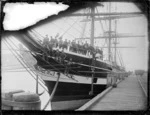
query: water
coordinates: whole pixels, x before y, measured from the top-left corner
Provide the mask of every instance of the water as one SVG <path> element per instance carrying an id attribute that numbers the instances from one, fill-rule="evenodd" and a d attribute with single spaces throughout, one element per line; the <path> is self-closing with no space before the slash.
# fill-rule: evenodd
<path id="1" fill-rule="evenodd" d="M 3 90 L 16 89 L 21 89 L 25 91 L 30 92 L 36 93 L 36 81 L 27 73 L 29 72 L 25 72 L 25 71 L 23 72 L 2 72 L 2 92 Z M 41 108 L 43 108 L 49 99 L 49 95 L 45 90 L 45 92 L 41 97 L 40 95 L 41 103 Z M 39 85 L 39 93 L 43 92 L 44 89 Z M 46 109 L 47 110 L 51 110 L 50 103 Z"/>
<path id="2" fill-rule="evenodd" d="M 36 93 L 36 81 L 30 76 L 28 72 L 24 71 L 22 72 L 2 72 L 2 90 L 16 89 L 14 90 L 19 89 L 20 91 L 20 89 L 28 92 L 32 92 Z M 45 105 L 49 99 L 50 98 L 48 93 L 45 90 L 45 92 L 41 97 L 40 95 L 41 103 L 41 108 L 44 108 Z M 43 92 L 44 89 L 39 85 L 39 93 Z M 102 84 L 106 82 L 106 80 L 104 79 L 99 80 L 100 84 L 101 82 Z M 46 109 L 47 110 L 51 110 L 51 108 L 50 103 Z"/>

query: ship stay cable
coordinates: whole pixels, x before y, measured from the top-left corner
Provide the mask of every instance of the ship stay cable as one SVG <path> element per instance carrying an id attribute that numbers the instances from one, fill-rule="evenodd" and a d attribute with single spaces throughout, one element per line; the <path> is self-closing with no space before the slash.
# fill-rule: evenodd
<path id="1" fill-rule="evenodd" d="M 63 29 L 63 28 L 52 22 L 52 24 L 56 25 L 58 28 Z M 67 34 L 74 38 L 75 36 L 69 33 Z M 66 32 L 72 27 L 70 25 L 70 27 Z M 63 35 L 64 34 L 60 35 L 63 36 Z"/>
<path id="2" fill-rule="evenodd" d="M 79 25 L 79 27 L 84 31 L 79 33 L 81 33 L 81 37 L 82 39 L 85 32 L 85 29 L 87 24 L 86 22 L 82 28 L 82 26 L 77 23 L 77 25 Z M 87 31 L 86 32 L 87 34 L 91 34 Z M 88 19 L 88 16 L 85 18 Z M 84 13 L 85 15 L 85 12 Z"/>
<path id="3" fill-rule="evenodd" d="M 66 22 L 70 27 L 65 33 L 72 28 L 82 34 L 82 32 L 78 30 L 78 29 L 73 26 L 79 19 L 77 19 L 74 24 L 71 25 L 70 23 Z M 62 34 L 62 36 L 63 36 L 63 35 Z"/>
<path id="4" fill-rule="evenodd" d="M 52 94 L 48 102 L 46 103 L 46 105 L 45 105 L 44 110 L 45 110 L 46 107 L 48 106 L 49 103 L 53 97 L 54 96 L 56 89 L 58 85 L 58 81 L 59 81 L 60 75 L 58 76 L 57 81 L 54 88 Z M 15 53 L 13 53 L 13 51 L 12 52 L 17 59 L 22 64 L 22 66 L 24 66 L 24 64 L 19 60 L 19 58 L 15 55 Z M 49 91 L 40 82 L 38 82 L 49 93 Z M 34 78 L 34 76 L 32 74 L 30 74 L 34 79 L 37 80 L 36 78 Z M 5 41 L 8 45 L 7 46 L 9 45 L 9 46 L 11 46 L 6 40 Z M 44 92 L 41 93 L 41 94 L 38 95 L 42 95 Z M 36 89 L 36 92 L 38 89 Z M 11 51 L 11 48 L 10 48 Z M 30 73 L 29 71 L 27 70 Z M 14 44 L 15 45 L 15 44 Z M 17 53 L 17 52 L 16 53 Z M 38 86 L 38 85 L 37 85 Z"/>
<path id="5" fill-rule="evenodd" d="M 102 20 L 98 21 L 100 22 L 102 29 L 103 32 L 105 32 L 103 25 Z M 107 39 L 105 39 L 104 44 L 101 46 L 104 47 L 107 41 Z M 96 8 L 97 13 L 98 13 L 98 9 Z M 100 18 L 99 14 L 98 17 Z M 106 20 L 105 21 L 106 23 Z M 107 28 L 107 25 L 106 26 Z"/>
<path id="6" fill-rule="evenodd" d="M 78 18 L 66 31 L 66 32 L 65 32 L 60 36 L 62 36 L 68 31 L 69 31 L 78 20 Z M 51 23 L 55 25 L 60 29 L 63 30 L 63 28 L 58 26 L 58 25 L 53 22 Z M 38 34 L 43 38 L 45 38 L 35 30 L 31 29 Z M 69 33 L 66 33 L 69 35 L 74 38 L 75 38 L 75 36 Z"/>
<path id="7" fill-rule="evenodd" d="M 84 31 L 79 33 L 81 33 L 81 39 L 83 35 L 84 35 L 85 29 L 87 23 L 85 23 L 83 27 L 77 23 L 77 25 Z M 86 11 L 84 9 L 84 14 L 86 14 Z M 89 9 L 87 9 L 87 12 L 89 12 Z M 71 17 L 70 19 L 74 21 Z M 88 34 L 90 33 L 88 32 L 87 32 Z M 87 17 L 88 19 L 88 16 Z"/>
<path id="8" fill-rule="evenodd" d="M 80 75 L 82 75 L 80 73 L 69 68 L 70 70 L 71 71 L 72 71 Z M 73 25 L 78 21 L 77 19 L 74 24 L 73 22 Z M 67 65 L 61 64 L 59 64 L 65 66 Z M 56 67 L 55 70 L 58 70 Z M 60 71 L 60 73 L 61 73 L 61 72 Z"/>
<path id="9" fill-rule="evenodd" d="M 75 24 L 76 24 L 79 19 L 78 19 L 71 25 L 70 26 L 61 36 L 65 35 L 73 26 Z"/>
<path id="10" fill-rule="evenodd" d="M 84 23 L 83 27 L 81 27 L 82 30 L 84 31 L 82 31 L 80 36 L 81 36 L 82 39 L 84 37 L 85 29 L 87 25 L 87 23 Z M 84 11 L 84 15 L 86 13 L 85 9 Z M 88 19 L 88 15 L 86 18 Z M 87 8 L 87 10 L 88 10 L 88 9 Z M 82 29 L 82 28 L 83 28 L 84 29 Z"/>
<path id="11" fill-rule="evenodd" d="M 22 59 L 23 63 L 21 63 L 21 65 L 24 63 L 26 65 L 27 65 L 26 62 L 23 59 L 16 51 L 14 51 L 16 55 L 18 55 L 20 57 L 20 59 Z M 17 48 L 17 46 L 9 39 L 9 40 Z M 29 66 L 25 67 L 25 66 L 23 66 L 24 68 L 29 71 L 27 68 Z M 10 47 L 12 47 L 9 43 L 9 42 L 5 40 L 9 44 Z M 41 81 L 43 84 L 46 84 L 41 80 Z M 34 73 L 35 75 L 37 74 Z M 12 50 L 13 51 L 13 50 Z M 19 58 L 18 59 L 19 59 Z M 30 70 L 31 70 L 31 69 Z M 33 72 L 32 72 L 33 73 Z"/>
<path id="12" fill-rule="evenodd" d="M 37 74 L 33 72 L 35 72 L 30 69 L 31 71 L 30 71 L 27 68 L 29 65 L 23 60 L 22 56 L 19 55 L 18 52 L 14 51 L 19 57 L 24 62 L 22 64 L 25 64 L 27 67 L 24 66 L 26 70 L 28 70 L 28 72 L 30 72 L 31 74 L 30 75 L 33 73 L 34 75 L 33 76 Z M 18 48 L 13 42 L 13 41 L 11 41 L 10 39 L 9 40 L 17 48 Z M 40 81 L 45 85 L 45 84 L 41 78 Z M 8 43 L 8 42 L 7 42 Z M 31 73 L 32 72 L 32 73 Z"/>
<path id="13" fill-rule="evenodd" d="M 59 81 L 60 77 L 60 73 L 56 74 L 58 75 L 55 85 L 51 94 L 51 96 L 47 103 L 45 105 L 43 109 L 41 110 L 45 110 L 46 108 L 53 98 L 57 88 Z"/>
<path id="14" fill-rule="evenodd" d="M 62 71 L 57 68 L 53 66 L 53 63 L 51 66 L 51 63 L 44 59 L 40 57 L 42 60 L 49 64 L 49 66 L 50 66 L 56 70 L 57 71 L 63 74 L 65 73 L 60 72 Z M 76 71 L 75 71 L 71 69 L 69 70 L 79 74 L 80 76 L 81 74 Z M 65 67 L 65 65 L 61 64 L 59 65 L 61 65 Z M 45 50 L 44 52 L 46 53 Z M 31 51 L 30 53 L 32 54 Z M 48 57 L 47 54 L 46 56 Z M 39 50 L 41 50 L 40 48 Z M 31 36 L 30 35 L 30 37 L 31 37 Z M 39 57 L 39 56 L 38 55 L 38 57 Z"/>
<path id="15" fill-rule="evenodd" d="M 36 54 L 42 54 L 39 56 L 40 55 L 36 55 L 38 57 L 48 65 L 43 65 L 43 67 L 51 67 L 53 68 L 48 70 L 53 71 L 57 71 L 57 79 L 55 83 L 54 87 L 52 91 L 51 96 L 46 104 L 42 110 L 46 110 L 45 109 L 53 98 L 54 94 L 55 96 L 56 89 L 57 89 L 60 77 L 60 73 L 64 74 L 65 73 L 61 72 L 66 66 L 66 64 L 59 62 L 56 59 L 55 61 L 59 64 L 54 64 L 50 63 L 47 59 L 46 61 L 46 57 L 48 59 L 50 56 L 53 60 L 55 58 L 51 56 L 43 49 L 41 49 L 36 46 L 33 46 L 37 49 L 40 49 L 38 50 L 43 52 L 43 53 L 39 53 L 35 51 L 37 50 L 32 51 L 26 51 L 29 52 L 33 57 Z M 92 73 L 91 86 L 91 92 L 93 95 L 93 88 L 94 82 L 93 84 L 93 79 L 97 77 L 94 76 L 95 73 L 109 73 L 112 71 L 103 68 L 95 67 L 96 59 L 93 55 L 92 58 L 92 64 L 90 65 L 92 71 L 74 71 L 73 68 L 80 68 L 78 67 L 69 67 L 69 71 L 72 71 L 77 73 L 81 75 L 81 72 Z M 11 47 L 12 47 L 8 41 L 9 40 L 16 48 L 17 46 L 9 39 L 7 40 L 5 40 L 6 45 L 10 47 L 9 49 L 13 52 L 13 54 L 21 64 L 24 68 L 26 70 L 30 73 L 32 72 L 33 73 L 36 75 L 37 74 L 33 71 L 35 70 L 31 70 L 32 66 L 31 67 L 24 61 L 22 57 L 17 51 L 17 50 L 11 49 Z M 24 35 L 27 37 L 29 37 L 33 43 L 30 44 L 34 45 L 34 42 L 38 41 L 36 40 L 40 40 L 39 37 L 44 38 L 43 36 L 36 31 L 32 29 Z M 78 20 L 78 18 L 74 23 L 70 25 L 68 22 L 63 21 L 66 23 L 68 23 L 68 24 L 70 27 L 63 32 L 62 32 L 63 34 L 61 36 L 65 35 L 68 32 L 68 36 L 69 35 L 73 37 L 75 36 L 73 35 L 71 35 L 68 31 L 71 29 L 72 28 L 80 33 L 81 33 L 81 37 L 83 37 L 85 32 L 85 29 L 86 25 L 83 27 L 80 28 L 84 29 L 82 34 L 78 29 L 73 26 Z M 111 21 L 112 19 L 110 17 L 109 22 L 109 39 L 108 37 L 109 43 L 109 52 L 108 50 L 109 57 L 109 61 L 111 61 L 113 60 L 112 57 L 111 47 L 112 49 L 111 45 L 110 47 L 112 38 L 111 31 Z M 91 25 L 93 29 L 91 29 L 92 33 L 91 31 L 91 38 L 93 41 L 91 40 L 92 42 L 94 41 L 94 25 Z M 106 72 L 101 72 L 95 71 L 95 69 L 106 70 L 108 71 Z M 87 66 L 90 66 L 81 63 L 76 63 L 74 61 L 72 65 L 75 64 Z M 122 59 L 120 55 L 118 54 L 118 58 L 120 56 L 120 61 L 121 65 L 124 65 Z M 102 27 L 102 30 L 105 31 L 102 23 L 101 20 L 99 21 Z M 106 38 L 103 46 L 107 43 Z M 40 56 L 43 54 L 44 54 L 44 59 Z M 115 54 L 119 52 L 120 51 L 115 51 Z M 57 65 L 62 67 L 63 68 L 57 67 L 57 66 Z M 31 76 L 35 79 L 33 75 L 32 73 Z M 115 36 L 115 41 L 117 38 L 115 34 Z M 97 11 L 98 13 L 98 9 L 96 9 Z M 94 14 L 93 17 L 90 18 L 94 18 Z M 55 24 L 55 25 L 57 24 L 53 23 L 51 24 Z M 115 29 L 115 33 L 116 35 L 116 31 Z M 115 72 L 115 73 L 119 73 L 119 72 Z M 100 17 L 99 14 L 98 17 Z M 94 19 L 92 19 L 93 22 Z M 62 29 L 60 28 L 59 28 L 60 30 Z M 36 38 L 38 38 L 37 39 L 33 39 Z M 29 39 L 28 43 L 30 41 Z M 39 44 L 39 45 L 43 46 L 40 44 Z M 30 69 L 31 71 L 31 72 L 29 71 Z M 124 73 L 122 72 L 120 72 L 120 73 Z M 43 86 L 43 84 L 40 85 Z M 110 6 L 109 9 L 110 11 Z M 106 24 L 106 19 L 105 22 Z M 92 10 L 91 13 L 92 14 Z M 93 42 L 92 44 L 93 46 Z M 66 74 L 65 76 L 67 76 Z M 93 8 L 94 10 L 94 7 Z M 87 17 L 88 19 L 88 16 Z M 66 19 L 67 21 L 67 18 Z M 116 49 L 116 46 L 115 47 Z M 21 58 L 18 58 L 19 57 Z"/>
<path id="16" fill-rule="evenodd" d="M 67 19 L 69 18 L 65 17 L 61 19 L 63 19 L 63 24 L 64 24 L 69 20 Z M 62 31 L 64 29 L 59 28 L 58 32 Z"/>
<path id="17" fill-rule="evenodd" d="M 4 40 L 6 41 L 4 41 L 5 43 L 12 53 L 20 63 L 24 68 L 26 66 L 22 63 L 24 62 L 20 62 L 22 61 L 16 56 L 14 51 L 12 50 L 11 49 L 11 45 L 7 42 L 9 41 Z M 29 69 L 26 69 L 28 72 L 32 77 L 33 78 L 36 80 L 36 79 L 33 75 L 33 73 L 32 75 L 30 71 L 27 70 Z M 40 86 L 43 87 L 49 94 L 49 91 L 44 87 L 46 86 L 43 86 L 39 81 Z"/>
<path id="18" fill-rule="evenodd" d="M 48 63 L 48 61 L 44 60 L 44 61 Z M 54 67 L 49 64 L 49 65 L 54 68 L 56 67 Z M 58 71 L 59 73 L 60 71 L 56 68 Z M 17 46 L 16 47 L 17 49 Z M 30 53 L 31 53 L 31 52 L 30 51 Z"/>

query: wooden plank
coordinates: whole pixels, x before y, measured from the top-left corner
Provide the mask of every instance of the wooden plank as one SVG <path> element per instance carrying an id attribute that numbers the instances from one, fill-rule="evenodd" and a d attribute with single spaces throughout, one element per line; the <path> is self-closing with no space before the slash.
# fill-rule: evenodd
<path id="1" fill-rule="evenodd" d="M 137 77 L 132 75 L 127 78 L 119 84 L 118 84 L 117 88 L 113 88 L 105 97 L 100 100 L 99 100 L 90 107 L 89 106 L 88 110 L 144 110 L 146 109 L 146 105 L 147 99 L 144 94 L 140 85 L 138 82 Z"/>

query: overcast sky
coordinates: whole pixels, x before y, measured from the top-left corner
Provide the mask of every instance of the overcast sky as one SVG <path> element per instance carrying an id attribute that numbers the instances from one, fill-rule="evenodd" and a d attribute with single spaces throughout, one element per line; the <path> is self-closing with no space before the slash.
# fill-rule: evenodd
<path id="1" fill-rule="evenodd" d="M 147 70 L 148 60 L 147 62 L 148 56 L 148 50 L 147 45 L 148 47 L 147 32 L 147 21 L 146 17 L 142 16 L 142 17 L 131 18 L 127 19 L 119 19 L 117 22 L 117 32 L 120 33 L 131 33 L 135 35 L 144 35 L 147 37 L 143 38 L 123 38 L 119 39 L 119 43 L 121 43 L 117 46 L 134 46 L 137 48 L 127 49 L 120 49 L 120 52 L 122 56 L 125 66 L 127 70 L 143 69 Z M 35 92 L 35 80 L 32 79 L 29 73 L 22 69 L 23 67 L 11 53 L 6 46 L 2 40 L 2 49 L 1 47 L 2 53 L 2 85 L 2 89 L 22 89 L 26 91 Z M 10 6 L 5 9 L 5 11 L 10 14 L 9 15 L 5 20 L 6 22 L 4 23 L 7 29 L 19 29 L 33 24 L 42 18 L 45 18 L 52 13 L 49 11 L 57 11 L 61 9 L 63 10 L 63 8 L 59 7 L 53 7 L 53 10 L 50 3 L 46 5 L 46 8 L 43 2 L 41 6 L 38 2 L 38 4 L 35 9 L 30 3 L 30 9 L 28 5 L 26 5 L 26 7 L 19 6 L 21 4 L 17 4 L 11 7 Z M 65 17 L 64 19 L 58 20 L 52 23 L 51 22 L 35 29 L 36 30 L 42 35 L 44 36 L 47 34 L 50 36 L 54 36 L 58 33 L 62 34 L 76 21 L 78 21 L 76 25 L 75 25 L 64 34 L 64 39 L 72 39 L 75 37 L 80 37 L 82 32 L 81 28 L 83 28 L 84 24 L 84 23 L 79 22 L 84 19 L 85 19 L 85 17 L 75 18 L 67 18 Z M 118 3 L 117 6 L 117 11 L 120 12 L 138 12 L 140 11 L 134 4 L 130 3 Z M 96 22 L 95 31 L 96 29 L 95 36 L 97 36 L 104 33 L 103 32 L 100 23 Z M 45 93 L 41 97 L 42 103 L 42 107 L 44 106 L 49 98 L 49 94 Z M 105 7 L 99 7 L 97 8 L 99 12 L 106 12 L 107 8 L 107 4 L 103 3 Z M 85 33 L 84 37 L 85 37 L 90 35 L 90 24 L 87 24 Z M 16 72 L 11 72 L 3 71 L 4 69 L 18 71 Z M 104 29 L 107 30 L 107 25 L 104 21 L 103 23 L 104 25 Z M 104 45 L 104 41 L 100 41 L 98 45 Z M 39 92 L 40 92 L 44 91 L 43 90 L 40 86 Z M 34 19 L 35 12 L 38 19 Z M 17 69 L 15 68 L 18 68 L 22 71 L 16 70 Z M 16 45 L 20 42 L 16 41 Z M 112 8 L 113 11 L 116 8 Z M 17 11 L 16 14 L 14 11 Z M 11 15 L 13 11 L 13 15 Z M 57 14 L 57 12 L 54 13 Z M 65 9 L 67 8 L 66 6 Z M 26 22 L 29 21 L 31 22 Z"/>
<path id="2" fill-rule="evenodd" d="M 137 37 L 125 38 L 121 38 L 118 40 L 119 42 L 118 46 L 132 46 L 137 48 L 120 48 L 119 50 L 124 62 L 124 64 L 127 70 L 142 69 L 147 69 L 148 59 L 148 50 L 147 45 L 148 47 L 147 32 L 147 20 L 145 16 L 141 16 L 139 17 L 120 19 L 117 20 L 117 33 L 129 33 L 135 35 L 144 35 L 147 37 Z M 86 18 L 87 17 L 66 17 L 50 22 L 34 29 L 38 32 L 43 36 L 47 34 L 50 36 L 54 36 L 58 33 L 61 35 L 63 35 L 63 39 L 66 39 L 71 40 L 75 38 L 81 37 L 82 31 L 83 33 L 83 28 L 85 24 L 85 22 L 81 22 L 82 20 Z M 112 3 L 111 11 L 124 12 L 140 12 L 140 11 L 134 4 L 130 3 Z M 95 22 L 95 36 L 102 35 L 103 35 L 102 25 L 98 22 Z M 108 12 L 108 3 L 101 3 L 105 6 L 104 7 L 98 6 L 96 12 Z M 90 23 L 87 23 L 86 26 L 85 32 L 83 37 L 89 37 L 91 32 L 90 27 Z M 43 4 L 41 8 L 40 4 L 38 7 L 36 5 L 36 9 L 37 9 L 41 9 L 39 15 L 44 13 L 48 15 L 50 15 L 51 14 L 46 12 L 46 11 L 50 12 L 50 10 L 45 10 L 43 6 Z M 108 29 L 108 22 L 102 21 L 103 27 L 103 28 L 106 32 Z M 99 40 L 99 42 L 96 42 L 98 46 L 103 46 L 104 44 L 104 40 Z M 22 11 L 26 12 L 31 12 L 32 8 L 29 9 L 24 7 L 25 10 Z M 75 13 L 85 11 L 86 13 L 89 12 L 89 9 L 84 9 L 79 11 Z M 104 50 L 104 55 L 107 55 L 107 50 Z M 55 7 L 53 7 L 53 12 L 55 9 Z M 114 28 L 113 24 L 112 23 L 112 28 Z M 26 17 L 30 18 L 30 15 Z M 29 21 L 25 19 L 24 21 Z M 19 16 L 18 19 L 21 15 L 17 15 Z M 52 6 L 51 9 L 52 11 Z M 43 8 L 43 12 L 42 11 Z"/>
<path id="3" fill-rule="evenodd" d="M 141 16 L 130 18 L 122 18 L 117 20 L 117 33 L 128 33 L 134 35 L 145 35 L 145 37 L 137 37 L 123 38 L 119 38 L 119 42 L 118 46 L 127 46 L 136 47 L 134 48 L 119 48 L 120 53 L 124 62 L 124 64 L 127 70 L 142 69 L 147 69 L 148 59 L 148 51 L 147 44 L 148 46 L 147 35 L 147 20 L 145 16 Z M 63 18 L 46 24 L 34 29 L 37 31 L 42 35 L 44 36 L 47 34 L 50 36 L 54 36 L 58 33 L 61 35 L 63 35 L 63 39 L 66 39 L 71 40 L 75 38 L 81 37 L 81 36 L 85 22 L 80 22 L 87 17 L 65 17 Z M 140 12 L 140 11 L 134 4 L 130 3 L 112 3 L 111 11 L 114 12 L 116 8 L 117 13 L 118 12 Z M 102 27 L 100 23 L 99 22 L 95 22 L 95 36 L 102 35 L 103 35 Z M 96 14 L 98 9 L 98 12 L 108 12 L 108 3 L 103 3 L 104 7 L 97 6 Z M 90 23 L 87 23 L 86 26 L 85 33 L 83 37 L 89 37 L 90 35 Z M 102 21 L 104 30 L 108 32 L 108 22 Z M 104 40 L 99 40 L 99 42 L 96 42 L 98 46 L 103 46 L 104 44 Z M 82 12 L 88 12 L 88 9 L 84 10 L 86 9 L 75 12 L 75 13 Z M 112 21 L 112 28 L 114 28 L 114 24 Z M 107 55 L 107 50 L 105 50 L 105 55 Z M 117 8 L 114 7 L 116 6 Z M 70 26 L 73 25 L 72 27 Z"/>

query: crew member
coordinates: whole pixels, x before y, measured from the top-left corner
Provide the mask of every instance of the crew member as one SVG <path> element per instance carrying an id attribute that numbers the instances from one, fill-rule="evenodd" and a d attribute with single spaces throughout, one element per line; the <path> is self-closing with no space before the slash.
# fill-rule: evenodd
<path id="1" fill-rule="evenodd" d="M 62 35 L 59 39 L 59 43 L 58 41 L 59 47 L 60 49 L 63 48 L 63 44 Z"/>
<path id="2" fill-rule="evenodd" d="M 68 77 L 68 74 L 70 70 L 72 62 L 72 58 L 70 58 L 66 66 L 65 73 Z M 72 78 L 72 75 L 71 76 Z"/>
<path id="3" fill-rule="evenodd" d="M 66 64 L 65 63 L 66 54 L 65 54 L 63 49 L 61 53 L 60 51 L 60 63 Z"/>
<path id="4" fill-rule="evenodd" d="M 67 51 L 68 43 L 66 38 L 63 44 L 63 49 L 66 49 Z"/>
<path id="5" fill-rule="evenodd" d="M 74 39 L 71 43 L 72 44 L 72 48 L 73 52 L 76 52 L 76 44 Z"/>
<path id="6" fill-rule="evenodd" d="M 49 39 L 47 34 L 46 36 L 43 40 L 43 47 L 48 48 L 48 45 Z"/>

